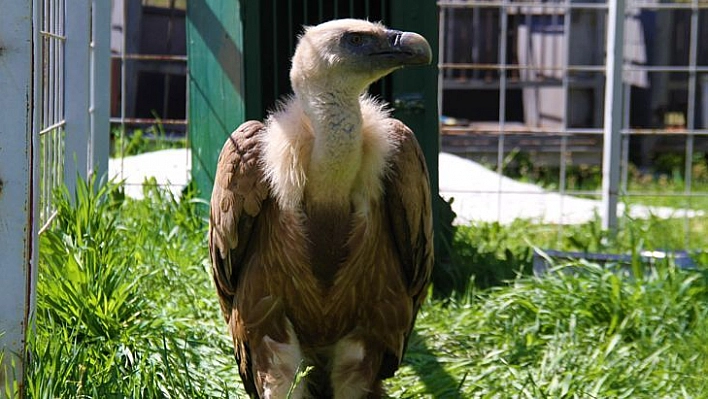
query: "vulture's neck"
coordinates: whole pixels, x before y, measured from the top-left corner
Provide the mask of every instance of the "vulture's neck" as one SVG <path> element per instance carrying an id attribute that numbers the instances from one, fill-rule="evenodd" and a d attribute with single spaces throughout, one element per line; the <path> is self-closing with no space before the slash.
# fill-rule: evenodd
<path id="1" fill-rule="evenodd" d="M 308 181 L 306 192 L 308 200 L 319 203 L 335 203 L 348 206 L 355 179 L 361 166 L 362 152 L 362 127 L 363 121 L 359 93 L 338 92 L 333 90 L 326 90 L 316 93 L 310 93 L 299 98 L 304 102 L 304 110 L 312 125 L 314 138 L 311 158 L 307 175 Z"/>

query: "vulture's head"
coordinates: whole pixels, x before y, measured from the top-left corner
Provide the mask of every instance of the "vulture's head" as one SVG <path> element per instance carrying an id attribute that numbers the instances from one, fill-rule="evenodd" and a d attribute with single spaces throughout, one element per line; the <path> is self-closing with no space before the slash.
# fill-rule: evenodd
<path id="1" fill-rule="evenodd" d="M 431 49 L 425 38 L 416 33 L 391 30 L 380 24 L 357 19 L 341 19 L 306 28 L 298 43 L 292 62 L 290 77 L 294 92 L 299 96 L 311 90 L 322 91 L 337 91 L 358 96 L 372 83 L 393 71 L 404 66 L 429 64 L 432 59 Z"/>

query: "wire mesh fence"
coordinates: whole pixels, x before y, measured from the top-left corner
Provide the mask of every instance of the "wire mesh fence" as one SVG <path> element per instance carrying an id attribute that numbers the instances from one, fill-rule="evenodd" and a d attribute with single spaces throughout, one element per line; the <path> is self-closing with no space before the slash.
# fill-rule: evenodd
<path id="1" fill-rule="evenodd" d="M 66 123 L 64 106 L 65 94 L 64 78 L 65 60 L 64 54 L 66 38 L 65 33 L 65 5 L 64 0 L 44 0 L 41 5 L 41 11 L 39 17 L 41 22 L 39 50 L 40 58 L 38 63 L 39 83 L 38 113 L 40 154 L 39 161 L 40 199 L 40 231 L 46 228 L 53 217 L 55 210 L 52 204 L 52 192 L 64 182 L 65 140 L 65 132 Z"/>
<path id="2" fill-rule="evenodd" d="M 457 210 L 474 207 L 488 220 L 508 220 L 524 217 L 561 225 L 586 220 L 601 210 L 597 202 L 601 197 L 604 127 L 608 11 L 611 3 L 604 1 L 517 1 L 439 0 L 440 86 L 442 121 L 441 137 L 443 150 L 480 162 L 496 172 L 493 184 L 447 187 L 448 195 L 456 198 Z M 708 197 L 708 175 L 705 155 L 708 151 L 708 43 L 699 39 L 708 36 L 708 1 L 699 0 L 664 3 L 635 0 L 623 7 L 624 41 L 622 92 L 608 107 L 621 110 L 620 177 L 616 190 L 627 213 L 637 203 L 656 206 L 646 212 L 683 217 L 687 242 L 699 212 L 674 212 L 659 205 L 698 210 Z M 110 59 L 110 96 L 111 147 L 110 176 L 126 181 L 127 189 L 140 194 L 144 175 L 155 175 L 158 183 L 177 191 L 189 182 L 190 156 L 188 151 L 186 74 L 185 1 L 172 0 L 118 0 L 112 1 Z M 66 90 L 64 57 L 67 38 L 63 26 L 66 13 L 64 0 L 42 0 L 41 57 L 41 182 L 43 222 L 52 216 L 50 191 L 66 176 Z M 180 149 L 158 160 L 133 156 L 129 165 L 125 159 L 149 149 Z M 541 185 L 512 185 L 504 176 L 519 177 Z M 90 153 L 97 146 L 88 144 L 89 164 L 97 158 Z M 575 203 L 585 204 L 578 219 Z M 662 178 L 673 182 L 669 189 L 662 186 Z M 542 211 L 530 211 L 529 200 Z"/>
<path id="3" fill-rule="evenodd" d="M 38 164 L 39 172 L 39 210 L 40 232 L 48 228 L 55 214 L 52 198 L 54 189 L 65 184 L 71 193 L 78 177 L 86 178 L 90 173 L 105 174 L 108 162 L 107 156 L 108 134 L 107 105 L 108 92 L 106 60 L 108 41 L 103 29 L 109 8 L 107 3 L 97 0 L 86 3 L 70 2 L 63 0 L 35 0 L 35 31 L 36 43 L 34 71 L 35 89 L 34 109 L 39 148 Z"/>
<path id="4" fill-rule="evenodd" d="M 600 204 L 575 210 L 576 198 L 600 200 L 605 126 L 604 109 L 621 110 L 619 184 L 611 189 L 618 193 L 623 210 L 628 211 L 636 204 L 655 206 L 646 212 L 683 218 L 687 245 L 694 225 L 701 219 L 701 206 L 708 193 L 705 181 L 708 123 L 708 45 L 699 38 L 708 36 L 708 2 L 701 0 L 668 2 L 648 1 L 629 1 L 619 11 L 624 28 L 621 91 L 605 105 L 607 31 L 612 28 L 607 11 L 617 3 L 602 1 L 440 1 L 440 85 L 443 150 L 476 160 L 498 173 L 496 184 L 446 194 L 456 198 L 459 210 L 479 204 L 470 198 L 477 196 L 494 203 L 485 214 L 488 220 L 508 220 L 516 215 L 562 225 L 577 222 L 576 212 L 584 212 L 589 219 Z M 504 175 L 524 178 L 544 186 L 508 191 Z M 523 206 L 535 202 L 544 203 L 538 213 L 523 212 Z M 674 213 L 658 205 L 670 205 Z M 694 208 L 698 211 L 682 211 L 678 208 Z"/>
<path id="5" fill-rule="evenodd" d="M 111 151 L 110 176 L 124 183 L 127 194 L 140 198 L 145 176 L 155 177 L 154 184 L 171 189 L 175 194 L 189 182 L 191 158 L 188 151 L 187 114 L 187 86 L 186 79 L 187 67 L 185 23 L 186 15 L 186 2 L 182 0 L 114 0 L 111 15 L 111 109 L 110 113 L 111 133 Z M 152 159 L 148 156 L 138 156 L 142 153 L 167 149 L 173 151 L 156 156 L 161 159 Z"/>

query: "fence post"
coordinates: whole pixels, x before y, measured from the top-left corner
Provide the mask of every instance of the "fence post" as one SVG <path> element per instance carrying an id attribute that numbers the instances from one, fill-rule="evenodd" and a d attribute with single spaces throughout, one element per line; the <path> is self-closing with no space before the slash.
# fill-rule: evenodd
<path id="1" fill-rule="evenodd" d="M 97 178 L 108 177 L 108 171 L 110 136 L 109 110 L 110 106 L 110 38 L 111 12 L 111 2 L 103 0 L 93 0 L 91 6 L 92 15 L 91 50 L 91 94 L 90 117 L 89 166 L 89 173 L 95 174 Z"/>
<path id="2" fill-rule="evenodd" d="M 0 261 L 0 344 L 0 397 L 4 397 L 6 385 L 12 388 L 12 395 L 23 397 L 22 387 L 26 332 L 34 296 L 33 265 L 37 255 L 36 236 L 36 203 L 33 197 L 38 191 L 37 179 L 32 179 L 36 156 L 36 138 L 33 134 L 32 110 L 33 92 L 33 18 L 31 1 L 10 1 L 3 4 L 0 14 Z"/>
<path id="3" fill-rule="evenodd" d="M 77 177 L 86 178 L 89 165 L 88 156 L 89 131 L 90 127 L 89 103 L 90 83 L 90 0 L 81 0 L 79 1 L 67 1 L 65 5 L 66 9 L 65 32 L 66 36 L 65 53 L 66 66 L 64 70 L 65 78 L 65 108 L 66 126 L 64 176 L 64 180 L 69 192 L 73 194 Z"/>
<path id="4" fill-rule="evenodd" d="M 614 232 L 617 228 L 617 207 L 618 203 L 621 153 L 622 104 L 624 23 L 625 15 L 625 0 L 609 0 L 608 8 L 606 54 L 606 71 L 604 113 L 604 128 L 602 182 L 602 228 Z"/>

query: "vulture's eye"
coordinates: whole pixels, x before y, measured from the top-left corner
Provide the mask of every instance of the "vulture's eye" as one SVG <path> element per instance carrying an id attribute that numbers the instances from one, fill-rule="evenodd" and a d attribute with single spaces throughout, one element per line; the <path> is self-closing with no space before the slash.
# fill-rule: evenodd
<path id="1" fill-rule="evenodd" d="M 371 39 L 369 36 L 361 33 L 347 33 L 344 38 L 347 44 L 353 47 L 360 47 L 368 43 Z"/>

